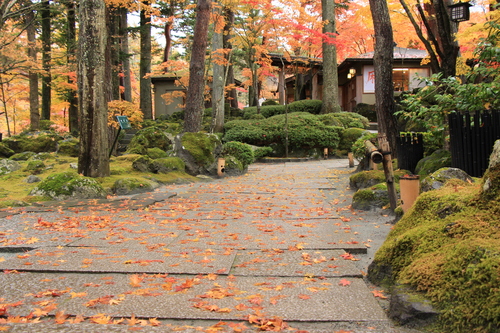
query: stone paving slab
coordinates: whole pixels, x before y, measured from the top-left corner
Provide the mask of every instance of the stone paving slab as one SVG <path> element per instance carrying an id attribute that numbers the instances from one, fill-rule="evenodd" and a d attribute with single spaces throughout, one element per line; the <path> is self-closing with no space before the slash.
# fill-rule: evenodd
<path id="1" fill-rule="evenodd" d="M 77 272 L 100 273 L 105 272 L 163 274 L 190 274 L 229 273 L 236 253 L 231 251 L 197 250 L 187 250 L 177 251 L 157 246 L 148 250 L 129 248 L 77 248 L 69 247 L 36 249 L 10 258 L 0 263 L 0 270 L 36 271 L 55 272 Z"/>
<path id="2" fill-rule="evenodd" d="M 22 273 L 22 278 L 15 274 L 4 274 L 0 276 L 0 282 L 4 290 L 2 297 L 8 302 L 13 299 L 18 300 L 20 295 L 25 295 L 23 304 L 9 309 L 10 315 L 26 315 L 40 306 L 40 302 L 48 300 L 57 303 L 57 311 L 65 310 L 65 314 L 91 316 L 102 313 L 111 314 L 115 317 L 129 317 L 133 315 L 145 318 L 174 319 L 200 319 L 241 320 L 257 311 L 270 317 L 277 316 L 287 321 L 312 321 L 316 322 L 353 321 L 387 321 L 387 317 L 361 278 L 332 278 L 316 279 L 296 277 L 216 277 L 214 281 L 208 276 L 197 277 L 148 275 L 138 277 L 143 279 L 135 281 L 135 287 L 131 285 L 131 276 L 124 275 L 52 274 L 46 273 L 42 274 Z"/>
<path id="3" fill-rule="evenodd" d="M 362 277 L 361 271 L 356 267 L 351 259 L 353 257 L 342 250 L 285 251 L 273 250 L 265 251 L 239 251 L 230 273 L 237 276 L 270 276 L 289 277 L 303 275 L 321 277 Z"/>

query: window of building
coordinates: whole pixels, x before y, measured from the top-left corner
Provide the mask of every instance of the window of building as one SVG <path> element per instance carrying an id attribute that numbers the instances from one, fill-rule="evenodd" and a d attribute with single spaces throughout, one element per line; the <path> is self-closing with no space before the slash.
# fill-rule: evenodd
<path id="1" fill-rule="evenodd" d="M 407 68 L 394 68 L 393 71 L 393 77 L 394 91 L 396 91 L 400 92 L 409 90 L 409 69 Z"/>

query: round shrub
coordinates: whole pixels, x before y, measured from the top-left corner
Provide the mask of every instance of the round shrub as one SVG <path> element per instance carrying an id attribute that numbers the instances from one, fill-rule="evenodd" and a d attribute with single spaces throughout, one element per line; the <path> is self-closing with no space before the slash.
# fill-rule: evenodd
<path id="1" fill-rule="evenodd" d="M 222 151 L 223 156 L 229 155 L 233 156 L 239 160 L 242 164 L 244 169 L 250 164 L 254 162 L 255 158 L 253 150 L 251 146 L 247 144 L 239 142 L 231 141 L 223 144 Z"/>
<path id="2" fill-rule="evenodd" d="M 353 111 L 354 112 L 359 114 L 365 117 L 370 121 L 373 122 L 377 122 L 377 117 L 375 107 L 374 105 L 364 103 L 360 103 L 358 104 L 357 104 Z"/>
<path id="3" fill-rule="evenodd" d="M 348 128 L 342 132 L 340 140 L 339 147 L 337 147 L 341 150 L 344 150 L 348 152 L 352 152 L 352 147 L 356 140 L 362 136 L 365 131 L 364 129 L 358 128 Z"/>
<path id="4" fill-rule="evenodd" d="M 262 106 L 275 105 L 279 105 L 279 103 L 278 102 L 274 100 L 269 100 L 269 99 L 265 101 L 262 104 Z"/>
<path id="5" fill-rule="evenodd" d="M 265 117 L 263 118 L 268 118 L 277 115 L 286 113 L 285 112 L 285 107 L 284 105 L 280 105 L 279 104 L 277 105 L 262 106 L 261 109 L 261 114 Z"/>
<path id="6" fill-rule="evenodd" d="M 257 160 L 267 156 L 269 156 L 272 154 L 273 150 L 271 147 L 258 147 L 253 151 L 254 155 L 256 161 Z"/>
<path id="7" fill-rule="evenodd" d="M 362 136 L 357 139 L 352 146 L 352 151 L 355 158 L 360 161 L 364 158 L 366 153 L 366 149 L 364 144 L 366 140 L 375 140 L 377 137 L 377 133 L 365 132 Z"/>
<path id="8" fill-rule="evenodd" d="M 322 101 L 320 100 L 299 100 L 301 101 L 296 101 L 291 103 L 288 105 L 289 111 L 290 113 L 297 112 L 307 112 L 315 115 L 320 114 L 322 106 Z"/>

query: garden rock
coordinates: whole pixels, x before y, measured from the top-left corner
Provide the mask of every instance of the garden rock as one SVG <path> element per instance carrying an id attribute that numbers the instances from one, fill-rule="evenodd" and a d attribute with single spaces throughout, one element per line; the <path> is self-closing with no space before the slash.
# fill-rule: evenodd
<path id="1" fill-rule="evenodd" d="M 441 168 L 424 179 L 421 184 L 421 192 L 425 192 L 438 189 L 442 187 L 449 179 L 458 179 L 470 183 L 474 180 L 464 171 L 460 169 L 456 168 Z"/>
<path id="2" fill-rule="evenodd" d="M 15 154 L 16 153 L 5 144 L 0 142 L 0 157 L 4 157 L 7 158 Z"/>
<path id="3" fill-rule="evenodd" d="M 73 172 L 64 172 L 62 173 L 57 173 L 49 176 L 31 191 L 29 195 L 34 196 L 46 196 L 56 200 L 64 200 L 69 198 L 82 199 L 105 198 L 108 194 L 97 180 L 79 175 Z"/>
<path id="4" fill-rule="evenodd" d="M 5 175 L 18 170 L 22 167 L 21 166 L 18 162 L 12 160 L 6 159 L 0 159 L 0 175 Z"/>
<path id="5" fill-rule="evenodd" d="M 490 156 L 489 165 L 483 177 L 481 196 L 485 199 L 492 199 L 500 195 L 500 140 L 496 140 L 492 153 Z"/>
<path id="6" fill-rule="evenodd" d="M 421 295 L 411 291 L 408 287 L 399 285 L 392 289 L 389 310 L 389 317 L 402 325 L 412 322 L 414 325 L 417 320 L 422 325 L 424 321 L 428 324 L 438 317 L 439 312 L 431 305 L 429 300 L 424 299 Z"/>
<path id="7" fill-rule="evenodd" d="M 36 153 L 29 151 L 25 151 L 27 152 L 23 152 L 15 154 L 10 157 L 11 160 L 18 161 L 26 161 L 36 155 Z"/>
<path id="8" fill-rule="evenodd" d="M 185 164 L 187 173 L 195 176 L 200 174 L 209 175 L 217 175 L 217 169 L 215 156 L 219 156 L 222 145 L 218 136 L 213 134 L 201 133 L 191 133 L 187 132 L 176 136 L 174 140 L 174 155 L 183 160 Z"/>
<path id="9" fill-rule="evenodd" d="M 112 188 L 113 193 L 120 195 L 138 194 L 139 193 L 149 192 L 159 187 L 159 184 L 150 180 L 134 178 L 124 178 L 116 181 Z"/>
<path id="10" fill-rule="evenodd" d="M 353 189 L 361 189 L 370 187 L 380 183 L 385 182 L 385 176 L 383 171 L 377 170 L 370 171 L 362 171 L 354 174 L 349 178 L 350 182 L 350 187 Z"/>
<path id="11" fill-rule="evenodd" d="M 387 188 L 385 184 L 378 184 L 380 185 L 371 188 L 361 189 L 356 192 L 353 196 L 352 203 L 352 208 L 362 210 L 370 210 L 384 207 L 389 204 L 389 200 Z"/>
<path id="12" fill-rule="evenodd" d="M 429 156 L 422 159 L 418 162 L 415 169 L 415 173 L 422 176 L 426 176 L 442 168 L 447 167 L 451 167 L 451 153 L 446 150 L 437 150 Z"/>
<path id="13" fill-rule="evenodd" d="M 29 184 L 34 183 L 40 182 L 41 181 L 41 177 L 40 179 L 39 177 L 34 175 L 32 175 L 28 176 L 25 180 L 25 182 Z"/>

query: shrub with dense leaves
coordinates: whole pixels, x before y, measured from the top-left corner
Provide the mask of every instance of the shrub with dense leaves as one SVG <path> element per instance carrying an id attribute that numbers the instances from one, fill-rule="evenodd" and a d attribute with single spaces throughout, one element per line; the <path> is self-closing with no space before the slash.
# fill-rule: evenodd
<path id="1" fill-rule="evenodd" d="M 254 162 L 255 158 L 254 153 L 251 146 L 247 144 L 240 142 L 230 141 L 223 144 L 222 151 L 223 156 L 228 155 L 235 157 L 242 163 L 244 169 L 250 164 Z"/>
<path id="2" fill-rule="evenodd" d="M 367 118 L 353 112 L 334 112 L 336 113 L 331 113 L 319 115 L 320 119 L 327 124 L 335 126 L 339 126 L 339 122 L 343 128 L 361 128 L 365 129 L 369 127 L 369 122 Z"/>
<path id="3" fill-rule="evenodd" d="M 296 101 L 289 104 L 288 106 L 289 110 L 288 111 L 289 113 L 298 112 L 307 112 L 313 114 L 319 114 L 321 111 L 322 105 L 322 101 L 320 100 L 299 100 L 301 101 Z"/>
<path id="4" fill-rule="evenodd" d="M 288 121 L 286 115 L 280 115 L 258 120 L 241 120 L 228 122 L 225 128 L 226 132 L 224 137 L 224 141 L 237 141 L 259 146 L 269 146 L 272 144 L 284 145 L 286 136 L 288 135 L 288 142 L 290 150 L 297 149 L 324 148 L 325 147 L 335 149 L 338 145 L 341 128 L 332 126 L 328 126 L 319 120 L 318 116 L 308 113 L 292 113 L 288 115 Z M 287 123 L 287 131 L 285 128 L 285 123 Z"/>
<path id="5" fill-rule="evenodd" d="M 359 138 L 365 133 L 365 130 L 360 128 L 348 128 L 342 132 L 341 139 L 340 138 L 339 148 L 340 150 L 344 150 L 351 153 L 353 145 L 357 140 Z"/>

